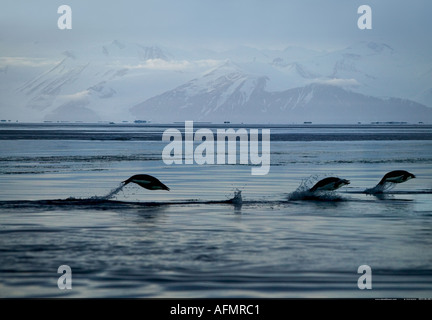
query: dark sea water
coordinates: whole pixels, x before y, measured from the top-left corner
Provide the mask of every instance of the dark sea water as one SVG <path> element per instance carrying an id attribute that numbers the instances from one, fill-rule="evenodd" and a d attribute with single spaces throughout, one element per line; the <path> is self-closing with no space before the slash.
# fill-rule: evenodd
<path id="1" fill-rule="evenodd" d="M 219 164 L 209 165 L 187 164 L 167 165 L 162 160 L 162 151 L 167 144 L 161 137 L 165 129 L 183 125 L 0 124 L 0 297 L 185 298 L 432 298 L 432 127 L 425 125 L 359 125 L 347 126 L 289 125 L 285 126 L 225 125 L 234 128 L 271 128 L 271 168 L 267 175 L 251 176 L 251 166 L 243 164 Z M 416 178 L 388 189 L 383 194 L 369 195 L 363 191 L 376 185 L 385 173 L 399 168 L 416 174 Z M 311 197 L 304 192 L 318 180 L 332 174 L 352 182 L 339 190 Z M 170 191 L 150 191 L 133 184 L 122 187 L 121 182 L 135 174 L 151 174 L 170 187 Z M 72 273 L 72 289 L 59 289 L 57 281 L 62 274 L 56 272 L 61 265 L 69 265 Z M 359 290 L 358 279 L 363 275 L 357 271 L 360 265 L 370 265 L 372 289 Z M 224 126 L 201 124 L 213 130 Z"/>

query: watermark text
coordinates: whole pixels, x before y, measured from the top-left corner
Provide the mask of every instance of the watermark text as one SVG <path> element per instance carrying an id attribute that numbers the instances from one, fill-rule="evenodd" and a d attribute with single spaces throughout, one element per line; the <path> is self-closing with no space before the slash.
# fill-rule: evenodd
<path id="1" fill-rule="evenodd" d="M 200 165 L 209 164 L 252 164 L 251 175 L 265 175 L 269 173 L 270 167 L 270 129 L 261 129 L 261 142 L 259 138 L 259 129 L 250 129 L 249 131 L 243 128 L 235 129 L 230 128 L 226 129 L 217 129 L 216 134 L 216 139 L 212 130 L 205 128 L 201 128 L 194 132 L 193 121 L 185 121 L 184 138 L 180 130 L 173 128 L 166 129 L 162 136 L 162 141 L 170 142 L 164 148 L 162 154 L 162 158 L 165 164 L 169 165 L 174 164 L 191 164 L 195 163 Z M 237 139 L 239 146 L 239 152 L 237 152 Z M 261 144 L 261 154 L 259 152 Z"/>

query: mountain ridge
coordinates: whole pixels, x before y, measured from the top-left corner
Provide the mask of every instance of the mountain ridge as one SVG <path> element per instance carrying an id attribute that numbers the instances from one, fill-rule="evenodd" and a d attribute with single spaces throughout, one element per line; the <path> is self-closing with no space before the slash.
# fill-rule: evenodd
<path id="1" fill-rule="evenodd" d="M 381 105 L 388 109 L 387 113 L 363 107 L 369 112 L 369 118 L 358 115 L 358 121 L 387 121 L 384 117 L 394 118 L 388 104 L 392 103 L 399 114 L 398 121 L 420 121 L 412 115 L 418 112 L 425 117 L 422 121 L 432 121 L 426 111 L 419 104 L 432 107 L 432 96 L 429 81 L 432 65 L 428 59 L 407 51 L 403 52 L 387 44 L 376 42 L 359 42 L 338 50 L 320 51 L 291 46 L 281 49 L 260 49 L 243 46 L 222 51 L 177 49 L 128 42 L 120 39 L 108 43 L 96 44 L 87 48 L 61 51 L 57 57 L 51 56 L 46 58 L 0 57 L 0 95 L 0 118 L 9 120 L 13 114 L 30 119 L 57 121 L 117 121 L 143 119 L 166 122 L 174 118 L 176 122 L 193 109 L 193 117 L 214 121 L 258 117 L 254 121 L 278 121 L 290 111 L 290 121 L 328 121 L 329 114 L 339 121 L 345 120 L 338 116 L 340 101 L 349 105 Z M 353 122 L 355 117 L 350 115 L 345 121 Z M 411 109 L 411 114 L 402 112 L 403 108 Z"/>
<path id="2" fill-rule="evenodd" d="M 316 82 L 303 86 L 280 91 L 266 91 L 267 76 L 248 75 L 233 67 L 224 74 L 214 71 L 205 75 L 200 79 L 194 79 L 180 86 L 144 101 L 134 106 L 130 110 L 136 117 L 158 122 L 173 122 L 186 120 L 223 122 L 228 121 L 257 123 L 262 121 L 274 123 L 308 122 L 327 123 L 347 122 L 351 123 L 366 122 L 420 122 L 426 119 L 432 122 L 432 110 L 421 104 L 407 99 L 393 98 L 383 99 L 347 90 L 339 86 Z M 227 69 L 226 63 L 222 68 Z"/>

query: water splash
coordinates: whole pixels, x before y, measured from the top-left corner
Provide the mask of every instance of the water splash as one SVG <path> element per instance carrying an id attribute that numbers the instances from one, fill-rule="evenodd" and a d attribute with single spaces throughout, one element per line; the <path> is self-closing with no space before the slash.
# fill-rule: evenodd
<path id="1" fill-rule="evenodd" d="M 382 185 L 378 184 L 375 187 L 364 190 L 364 193 L 371 195 L 381 194 L 391 190 L 396 186 L 396 184 L 391 182 L 387 182 Z"/>
<path id="2" fill-rule="evenodd" d="M 288 196 L 288 200 L 293 200 L 291 201 L 299 200 L 303 200 L 307 197 L 309 197 L 313 195 L 313 193 L 309 191 L 310 189 L 319 178 L 319 176 L 317 175 L 313 175 L 305 179 L 302 180 L 299 186 L 295 191 L 291 192 Z"/>
<path id="3" fill-rule="evenodd" d="M 323 177 L 319 175 L 312 175 L 306 179 L 302 180 L 298 188 L 294 191 L 288 194 L 287 201 L 306 200 L 329 201 L 338 201 L 342 199 L 336 192 L 332 191 L 319 191 L 311 192 L 310 189 L 318 180 Z"/>
<path id="4" fill-rule="evenodd" d="M 107 200 L 111 199 L 118 193 L 122 190 L 125 185 L 126 184 L 121 183 L 120 185 L 113 189 L 107 194 L 103 196 L 94 196 L 89 199 L 96 200 Z"/>
<path id="5" fill-rule="evenodd" d="M 241 193 L 243 192 L 241 190 L 237 188 L 234 192 L 234 197 L 229 201 L 233 203 L 233 204 L 241 206 L 243 202 Z"/>

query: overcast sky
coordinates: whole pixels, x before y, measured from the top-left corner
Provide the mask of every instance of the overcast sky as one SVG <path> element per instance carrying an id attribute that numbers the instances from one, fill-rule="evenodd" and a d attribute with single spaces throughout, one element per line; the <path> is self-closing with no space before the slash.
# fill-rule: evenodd
<path id="1" fill-rule="evenodd" d="M 19 54 L 22 47 L 30 43 L 42 43 L 48 52 L 81 47 L 114 40 L 135 41 L 145 44 L 155 44 L 182 47 L 207 47 L 213 49 L 224 49 L 237 45 L 248 45 L 260 48 L 283 48 L 289 45 L 299 45 L 316 49 L 330 49 L 342 47 L 361 40 L 382 41 L 394 46 L 432 52 L 431 32 L 432 28 L 432 1 L 426 0 L 399 1 L 395 0 L 207 0 L 124 0 L 120 1 L 56 0 L 32 1 L 15 0 L 2 3 L 0 13 L 0 48 L 3 54 Z M 59 30 L 57 26 L 58 15 L 57 8 L 63 4 L 68 4 L 72 9 L 72 30 Z M 357 26 L 358 17 L 357 8 L 365 3 L 372 8 L 372 30 L 360 30 Z"/>

